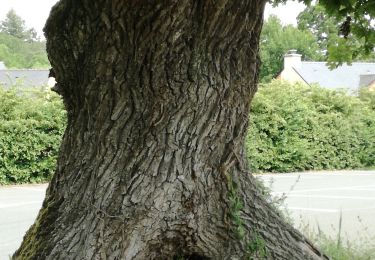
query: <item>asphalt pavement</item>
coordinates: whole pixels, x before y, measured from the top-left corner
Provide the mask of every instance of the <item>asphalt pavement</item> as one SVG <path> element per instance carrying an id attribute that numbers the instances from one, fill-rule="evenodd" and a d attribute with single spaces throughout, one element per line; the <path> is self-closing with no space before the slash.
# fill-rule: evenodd
<path id="1" fill-rule="evenodd" d="M 8 260 L 13 253 L 19 246 L 25 233 L 34 221 L 41 206 L 44 198 L 47 185 L 42 185 L 9 186 L 1 187 L 0 185 L 0 260 Z"/>
<path id="2" fill-rule="evenodd" d="M 274 197 L 285 197 L 283 205 L 291 217 L 294 225 L 298 229 L 316 233 L 320 231 L 331 238 L 336 239 L 340 236 L 342 241 L 359 241 L 373 242 L 375 247 L 375 171 L 338 171 L 334 172 L 295 173 L 291 174 L 272 174 L 258 175 L 271 190 Z"/>
<path id="3" fill-rule="evenodd" d="M 341 217 L 341 231 L 340 236 L 342 240 L 346 239 L 356 241 L 363 239 L 367 241 L 375 241 L 375 171 L 338 171 L 332 172 L 297 173 L 287 174 L 271 174 L 257 175 L 272 191 L 273 196 L 285 198 L 283 205 L 289 213 L 295 226 L 300 229 L 306 228 L 311 232 L 321 231 L 334 238 L 338 236 L 340 219 Z M 8 260 L 10 255 L 18 248 L 26 231 L 34 221 L 41 206 L 47 185 L 10 186 L 0 187 L 0 260 Z"/>

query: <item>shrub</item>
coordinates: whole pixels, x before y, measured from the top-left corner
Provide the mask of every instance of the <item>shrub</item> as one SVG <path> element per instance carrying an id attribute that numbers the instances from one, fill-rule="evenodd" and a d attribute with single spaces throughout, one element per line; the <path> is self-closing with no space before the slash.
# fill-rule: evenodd
<path id="1" fill-rule="evenodd" d="M 56 159 L 65 123 L 65 114 L 62 103 L 58 96 L 49 91 L 37 90 L 33 90 L 26 92 L 21 92 L 14 88 L 10 90 L 4 90 L 0 85 L 0 184 L 17 183 L 29 183 L 44 182 L 50 179 L 54 171 Z"/>
<path id="2" fill-rule="evenodd" d="M 369 109 L 375 110 L 375 92 L 374 90 L 370 90 L 366 88 L 361 88 L 359 92 L 359 98 L 366 103 L 371 108 Z"/>
<path id="3" fill-rule="evenodd" d="M 251 169 L 255 172 L 282 172 L 328 169 L 367 168 L 375 166 L 375 111 L 374 92 L 361 91 L 359 97 L 348 96 L 341 92 L 337 92 L 315 87 L 310 87 L 278 81 L 261 86 L 252 103 L 250 117 L 250 126 L 248 133 L 246 146 Z M 31 183 L 48 181 L 54 172 L 57 155 L 66 121 L 66 115 L 60 98 L 49 91 L 45 91 L 41 89 L 21 92 L 15 88 L 6 91 L 0 87 L 0 184 L 17 183 Z"/>
<path id="4" fill-rule="evenodd" d="M 341 169 L 371 167 L 375 165 L 375 145 L 373 141 L 375 137 L 375 111 L 372 106 L 373 99 L 369 98 L 349 96 L 344 93 L 325 89 L 314 86 L 307 86 L 279 81 L 274 81 L 269 84 L 261 86 L 252 103 L 250 117 L 250 124 L 246 145 L 251 169 L 255 172 L 282 172 L 329 169 Z"/>

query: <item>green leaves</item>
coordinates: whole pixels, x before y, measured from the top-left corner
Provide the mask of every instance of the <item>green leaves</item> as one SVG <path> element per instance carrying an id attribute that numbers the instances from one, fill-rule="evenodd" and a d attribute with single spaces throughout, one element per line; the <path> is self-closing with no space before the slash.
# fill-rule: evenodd
<path id="1" fill-rule="evenodd" d="M 5 33 L 0 33 L 0 60 L 5 62 L 6 68 L 50 68 L 50 65 L 47 56 L 45 48 L 45 42 L 28 42 Z"/>
<path id="2" fill-rule="evenodd" d="M 0 61 L 4 61 L 7 68 L 48 68 L 50 67 L 46 52 L 45 42 L 41 42 L 34 29 L 27 29 L 23 20 L 13 10 L 9 11 L 5 20 L 0 22 Z"/>
<path id="3" fill-rule="evenodd" d="M 260 76 L 261 82 L 268 82 L 279 73 L 281 72 L 283 65 L 284 54 L 286 54 L 288 50 L 295 49 L 302 55 L 304 60 L 313 60 L 317 61 L 322 59 L 321 53 L 314 37 L 308 30 L 300 30 L 290 25 L 286 26 L 282 25 L 280 20 L 275 16 L 270 16 L 263 26 L 260 42 L 260 52 L 262 63 L 260 71 Z"/>
<path id="4" fill-rule="evenodd" d="M 28 29 L 26 27 L 25 22 L 21 17 L 17 15 L 13 9 L 11 9 L 7 14 L 5 20 L 0 22 L 0 32 L 5 33 L 12 36 L 22 40 L 31 42 L 32 41 L 38 41 L 39 39 L 36 32 L 34 28 Z"/>
<path id="5" fill-rule="evenodd" d="M 337 37 L 336 42 L 328 44 L 328 51 L 329 55 L 327 59 L 327 63 L 329 67 L 329 68 L 333 69 L 336 68 L 340 64 L 346 63 L 351 64 L 353 60 L 353 53 L 355 50 L 352 44 L 350 44 L 349 40 L 344 38 L 338 38 Z"/>
<path id="6" fill-rule="evenodd" d="M 345 62 L 351 62 L 351 60 L 374 59 L 375 37 L 375 0 L 319 0 L 315 6 L 311 6 L 312 0 L 297 0 L 307 5 L 307 8 L 298 16 L 298 28 L 303 29 L 309 29 L 315 35 L 322 50 L 323 51 L 327 50 L 328 39 L 332 44 L 327 54 L 332 67 L 338 66 Z M 339 43 L 337 45 L 334 39 L 339 39 L 342 37 L 347 38 L 348 44 Z M 281 3 L 285 3 L 289 0 L 270 0 L 269 2 L 276 6 Z M 336 55 L 341 51 L 348 52 L 344 55 Z M 351 46 L 351 48 L 343 48 L 343 46 Z"/>
<path id="7" fill-rule="evenodd" d="M 331 44 L 330 49 L 328 52 L 328 58 L 331 63 L 336 62 L 336 66 L 341 64 L 344 62 L 351 62 L 351 59 L 360 59 L 367 58 L 374 51 L 375 45 L 375 1 L 371 0 L 363 0 L 359 1 L 353 0 L 320 0 L 317 8 L 328 14 L 325 21 L 336 21 L 337 27 L 337 34 L 349 42 L 345 44 L 342 40 L 336 44 Z M 336 54 L 343 51 L 347 52 L 347 54 L 339 56 Z M 343 46 L 349 46 L 352 48 L 343 48 Z M 356 41 L 356 45 L 352 43 Z M 341 39 L 341 38 L 336 36 L 336 38 Z M 313 9 L 316 7 L 310 7 Z"/>
<path id="8" fill-rule="evenodd" d="M 344 15 L 333 15 L 338 10 L 328 10 L 322 5 L 307 6 L 304 11 L 299 14 L 297 18 L 299 29 L 309 30 L 315 37 L 322 52 L 328 53 L 326 58 L 330 68 L 334 68 L 344 63 L 350 64 L 353 61 L 374 60 L 374 56 L 373 49 L 375 41 L 375 28 L 365 27 L 369 25 L 368 20 L 371 17 L 360 16 L 353 22 L 352 16 Z M 339 12 L 348 14 L 353 3 L 348 2 L 339 6 Z"/>
<path id="9" fill-rule="evenodd" d="M 375 166 L 375 115 L 374 105 L 375 100 L 373 92 L 363 90 L 359 97 L 348 96 L 343 93 L 315 87 L 311 87 L 297 84 L 293 85 L 280 81 L 274 81 L 269 84 L 261 86 L 252 103 L 247 141 L 248 156 L 251 169 L 256 172 L 284 172 L 310 170 L 356 168 Z"/>
<path id="10" fill-rule="evenodd" d="M 57 154 L 65 124 L 65 113 L 60 99 L 52 93 L 36 90 L 26 93 L 22 93 L 15 89 L 5 91 L 0 86 L 0 184 L 13 183 L 28 183 L 41 182 L 49 180 L 54 172 Z"/>

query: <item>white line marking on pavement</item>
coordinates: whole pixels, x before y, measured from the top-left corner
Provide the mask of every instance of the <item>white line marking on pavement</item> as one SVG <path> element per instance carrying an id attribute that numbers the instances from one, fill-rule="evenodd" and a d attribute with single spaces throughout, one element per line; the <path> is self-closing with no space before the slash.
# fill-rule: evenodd
<path id="1" fill-rule="evenodd" d="M 300 194 L 302 195 L 297 195 L 289 194 L 291 195 L 286 195 L 286 198 L 292 197 L 297 198 L 314 198 L 331 199 L 345 199 L 362 200 L 375 200 L 375 197 L 371 197 L 355 196 L 343 196 L 327 195 L 329 196 L 323 195 L 306 195 Z"/>
<path id="2" fill-rule="evenodd" d="M 375 210 L 375 207 L 362 207 L 364 208 L 360 208 L 346 209 L 342 211 L 356 211 L 371 210 Z"/>
<path id="3" fill-rule="evenodd" d="M 280 192 L 272 192 L 276 194 L 291 193 L 310 192 L 321 191 L 326 191 L 343 190 L 355 190 L 359 188 L 373 188 L 374 191 L 375 189 L 375 185 L 368 185 L 364 186 L 357 186 L 339 187 L 322 188 L 314 189 L 307 189 L 295 190 Z"/>
<path id="4" fill-rule="evenodd" d="M 27 205 L 36 204 L 42 204 L 42 201 L 31 201 L 29 202 L 20 203 L 4 204 L 0 204 L 0 208 L 6 208 L 19 207 Z"/>
<path id="5" fill-rule="evenodd" d="M 268 176 L 255 176 L 261 179 L 270 179 L 285 178 L 297 178 L 300 176 L 292 176 L 288 175 L 278 176 L 266 175 Z"/>
<path id="6" fill-rule="evenodd" d="M 297 178 L 300 176 L 301 178 L 318 177 L 326 177 L 345 176 L 349 177 L 362 176 L 375 176 L 375 172 L 373 173 L 307 173 L 283 174 L 265 174 L 255 175 L 256 177 L 263 178 L 275 178 L 273 179 L 282 178 L 286 178 L 284 177 L 291 178 Z"/>
<path id="7" fill-rule="evenodd" d="M 339 210 L 333 209 L 329 209 L 313 208 L 297 207 L 286 207 L 287 209 L 292 210 L 296 210 L 311 211 L 320 212 L 335 213 L 339 212 Z"/>
<path id="8" fill-rule="evenodd" d="M 33 188 L 29 187 L 31 188 L 27 187 L 11 187 L 11 189 L 17 189 L 21 190 L 34 191 L 42 192 L 46 190 L 47 186 L 43 187 L 39 187 L 41 188 L 35 187 Z"/>
<path id="9" fill-rule="evenodd" d="M 299 210 L 306 211 L 323 212 L 332 213 L 347 212 L 356 211 L 354 212 L 360 211 L 364 211 L 375 210 L 375 207 L 365 207 L 361 208 L 343 209 L 328 209 L 316 208 L 298 207 L 291 207 L 285 206 L 283 207 L 289 210 Z"/>
<path id="10" fill-rule="evenodd" d="M 351 190 L 355 191 L 375 191 L 375 189 L 360 188 L 355 188 Z"/>

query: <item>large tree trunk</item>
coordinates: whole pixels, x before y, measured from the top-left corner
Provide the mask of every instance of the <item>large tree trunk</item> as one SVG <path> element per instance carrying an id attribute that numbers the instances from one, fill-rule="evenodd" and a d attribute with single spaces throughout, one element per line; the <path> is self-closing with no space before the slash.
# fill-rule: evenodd
<path id="1" fill-rule="evenodd" d="M 14 255 L 15 259 L 176 259 L 182 257 L 193 259 L 236 259 L 257 258 L 280 259 L 309 259 L 322 258 L 321 254 L 296 231 L 281 218 L 262 196 L 253 177 L 247 171 L 244 147 L 250 101 L 255 93 L 259 66 L 258 45 L 265 0 L 168 0 L 164 1 L 136 0 L 61 0 L 53 9 L 45 29 L 49 57 L 56 74 L 58 85 L 56 89 L 63 97 L 68 113 L 68 124 L 63 140 L 56 172 L 49 186 L 43 206 L 35 223 L 27 233 L 20 248 Z"/>

